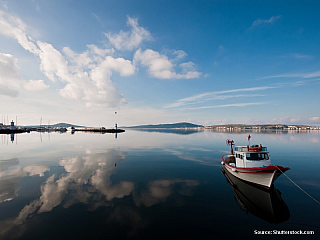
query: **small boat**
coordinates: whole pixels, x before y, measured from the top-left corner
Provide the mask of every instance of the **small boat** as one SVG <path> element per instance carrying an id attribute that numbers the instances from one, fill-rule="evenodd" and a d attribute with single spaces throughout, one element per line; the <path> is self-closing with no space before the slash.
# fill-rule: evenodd
<path id="1" fill-rule="evenodd" d="M 269 152 L 267 151 L 267 147 L 263 147 L 260 143 L 260 145 L 235 146 L 233 149 L 234 141 L 228 139 L 226 144 L 231 146 L 231 154 L 222 156 L 222 160 L 221 164 L 225 166 L 226 170 L 234 176 L 245 181 L 261 186 L 265 188 L 270 189 L 271 186 L 281 174 L 290 169 L 291 168 L 276 165 L 272 165 L 269 156 Z M 249 134 L 248 141 L 250 138 Z"/>

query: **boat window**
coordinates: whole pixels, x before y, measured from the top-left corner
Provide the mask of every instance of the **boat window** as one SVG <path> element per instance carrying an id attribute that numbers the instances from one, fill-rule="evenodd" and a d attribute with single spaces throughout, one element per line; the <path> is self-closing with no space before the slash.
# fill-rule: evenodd
<path id="1" fill-rule="evenodd" d="M 267 153 L 247 153 L 246 156 L 247 160 L 257 160 L 255 161 L 264 160 L 268 160 L 269 158 Z"/>

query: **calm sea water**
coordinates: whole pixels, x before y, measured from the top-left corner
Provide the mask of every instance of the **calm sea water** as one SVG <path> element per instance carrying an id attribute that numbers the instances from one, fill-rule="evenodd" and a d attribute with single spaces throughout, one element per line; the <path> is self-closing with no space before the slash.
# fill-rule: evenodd
<path id="1" fill-rule="evenodd" d="M 281 239 L 301 238 L 306 239 L 319 239 L 320 231 L 320 205 L 300 190 L 282 174 L 269 193 L 224 174 L 220 156 L 230 152 L 225 143 L 226 139 L 233 139 L 237 145 L 247 145 L 247 133 L 195 132 L 152 132 L 128 130 L 115 138 L 115 134 L 65 133 L 35 133 L 15 135 L 13 140 L 9 135 L 1 135 L 0 176 L 0 239 L 213 239 L 262 239 L 262 235 L 255 235 L 254 231 L 314 231 L 315 235 L 280 235 Z M 296 183 L 314 198 L 320 201 L 320 134 L 316 131 L 300 133 L 271 132 L 263 133 L 251 133 L 251 143 L 261 144 L 268 147 L 273 164 L 288 166 L 292 169 L 285 173 Z"/>

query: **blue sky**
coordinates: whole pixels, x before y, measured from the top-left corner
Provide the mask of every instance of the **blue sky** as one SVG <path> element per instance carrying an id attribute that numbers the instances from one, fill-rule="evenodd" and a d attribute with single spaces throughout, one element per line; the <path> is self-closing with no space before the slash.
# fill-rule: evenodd
<path id="1" fill-rule="evenodd" d="M 320 31 L 319 2 L 315 1 L 144 1 L 73 1 L 18 0 L 14 1 L 0 1 L 0 106 L 2 118 L 18 119 L 18 124 L 38 124 L 42 116 L 43 123 L 70 122 L 76 124 L 111 127 L 116 123 L 123 126 L 177 122 L 186 121 L 205 125 L 235 123 L 253 124 L 274 123 L 320 125 L 320 60 L 319 47 Z"/>

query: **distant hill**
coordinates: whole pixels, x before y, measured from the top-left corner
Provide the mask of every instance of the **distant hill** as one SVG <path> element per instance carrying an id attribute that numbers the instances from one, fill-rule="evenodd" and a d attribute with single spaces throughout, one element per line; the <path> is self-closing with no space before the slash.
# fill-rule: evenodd
<path id="1" fill-rule="evenodd" d="M 123 128 L 129 128 L 152 129 L 164 129 L 181 128 L 194 128 L 203 127 L 202 125 L 198 125 L 190 123 L 184 122 L 180 122 L 182 123 L 165 124 L 149 125 L 141 125 L 137 126 L 125 127 Z"/>
<path id="2" fill-rule="evenodd" d="M 194 128 L 174 128 L 160 128 L 156 129 L 152 128 L 131 128 L 132 131 L 139 131 L 148 132 L 165 133 L 174 134 L 183 135 L 187 135 L 197 133 L 199 132 L 199 130 Z"/>
<path id="3" fill-rule="evenodd" d="M 65 128 L 73 126 L 76 127 L 86 127 L 84 126 L 77 125 L 65 123 L 56 123 L 58 124 L 50 125 L 52 127 L 65 127 Z"/>
<path id="4" fill-rule="evenodd" d="M 77 127 L 84 127 L 86 126 L 82 126 L 66 123 L 58 123 L 56 124 L 50 124 L 50 127 L 54 128 L 57 127 L 62 127 L 67 128 L 72 126 Z M 31 126 L 23 126 L 26 127 L 31 127 L 29 128 L 35 127 L 39 127 L 39 125 L 35 125 Z M 47 127 L 49 125 L 43 124 L 42 125 L 43 127 Z"/>

